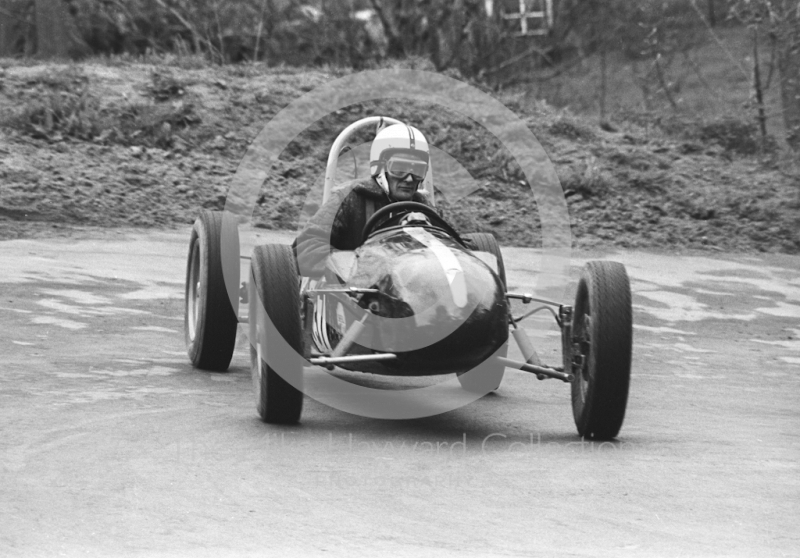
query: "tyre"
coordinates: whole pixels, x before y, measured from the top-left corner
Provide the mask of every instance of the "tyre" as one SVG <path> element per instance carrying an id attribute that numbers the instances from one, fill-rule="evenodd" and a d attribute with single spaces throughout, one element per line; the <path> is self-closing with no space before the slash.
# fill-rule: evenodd
<path id="1" fill-rule="evenodd" d="M 228 370 L 235 346 L 238 322 L 239 280 L 239 240 L 237 224 L 232 216 L 204 210 L 195 222 L 191 233 L 186 272 L 184 329 L 188 355 L 193 365 L 201 369 L 216 371 Z"/>
<path id="2" fill-rule="evenodd" d="M 298 422 L 302 411 L 303 393 L 303 344 L 299 280 L 295 259 L 291 247 L 282 245 L 263 245 L 255 248 L 251 257 L 250 280 L 248 288 L 251 371 L 256 398 L 256 407 L 263 422 L 287 424 Z"/>
<path id="3" fill-rule="evenodd" d="M 487 252 L 496 257 L 497 263 L 497 274 L 502 281 L 504 290 L 507 286 L 505 268 L 502 254 L 499 246 L 493 234 L 489 233 L 469 233 L 462 235 L 462 239 L 472 242 L 475 247 L 475 251 Z"/>
<path id="4" fill-rule="evenodd" d="M 504 376 L 505 366 L 501 364 L 492 362 L 490 358 L 470 373 L 458 373 L 458 379 L 463 389 L 473 393 L 487 393 L 498 389 Z M 495 256 L 497 264 L 496 274 L 500 277 L 504 291 L 506 288 L 506 277 L 503 257 L 495 237 L 490 233 L 468 233 L 461 236 L 463 240 L 471 242 L 475 251 L 487 252 Z M 507 356 L 508 345 L 506 344 L 494 355 L 503 357 Z"/>
<path id="5" fill-rule="evenodd" d="M 573 358 L 572 366 L 575 379 L 571 384 L 573 413 L 578 432 L 584 438 L 609 439 L 616 437 L 623 423 L 629 390 L 632 346 L 632 316 L 630 284 L 624 265 L 615 262 L 593 261 L 584 267 L 578 286 L 572 324 Z"/>

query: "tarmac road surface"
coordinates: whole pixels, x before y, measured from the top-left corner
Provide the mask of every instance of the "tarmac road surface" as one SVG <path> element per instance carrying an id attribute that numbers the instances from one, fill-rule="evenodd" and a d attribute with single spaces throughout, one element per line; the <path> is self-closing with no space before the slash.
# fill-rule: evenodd
<path id="1" fill-rule="evenodd" d="M 0 241 L 0 304 L 2 367 L 0 381 L 0 556 L 487 556 L 798 556 L 800 552 L 800 272 L 800 257 L 672 256 L 629 251 L 599 256 L 625 263 L 632 279 L 636 321 L 631 392 L 625 423 L 617 443 L 582 442 L 575 433 L 567 384 L 509 370 L 499 391 L 458 410 L 425 419 L 388 421 L 353 416 L 306 399 L 302 423 L 294 427 L 268 426 L 257 419 L 244 336 L 228 374 L 193 370 L 185 353 L 183 335 L 183 286 L 188 229 L 176 232 L 103 231 L 50 240 Z M 533 250 L 504 248 L 510 288 L 522 290 L 533 281 Z M 559 362 L 555 328 L 539 346 L 546 362 Z M 363 376 L 366 385 L 391 387 L 393 379 Z M 308 369 L 309 382 L 324 370 Z M 289 236 L 271 235 L 264 240 L 289 240 Z M 576 267 L 593 255 L 575 258 Z"/>

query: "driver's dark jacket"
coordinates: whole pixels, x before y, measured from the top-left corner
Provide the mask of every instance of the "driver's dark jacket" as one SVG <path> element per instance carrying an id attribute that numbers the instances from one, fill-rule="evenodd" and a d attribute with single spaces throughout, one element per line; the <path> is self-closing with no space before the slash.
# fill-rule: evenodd
<path id="1" fill-rule="evenodd" d="M 362 242 L 362 231 L 368 219 L 368 199 L 373 201 L 373 212 L 393 202 L 372 177 L 354 180 L 344 183 L 331 192 L 331 196 L 310 220 L 293 243 L 293 247 L 300 275 L 314 278 L 322 276 L 332 247 L 338 250 L 355 250 Z M 412 197 L 412 201 L 430 205 L 426 195 L 418 192 Z"/>

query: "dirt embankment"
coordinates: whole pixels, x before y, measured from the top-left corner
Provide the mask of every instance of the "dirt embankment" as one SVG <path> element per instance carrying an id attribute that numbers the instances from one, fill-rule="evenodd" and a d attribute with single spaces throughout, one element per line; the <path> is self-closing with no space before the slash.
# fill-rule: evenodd
<path id="1" fill-rule="evenodd" d="M 268 70 L 258 66 L 199 68 L 145 64 L 21 65 L 5 62 L 0 75 L 0 239 L 41 233 L 67 225 L 112 226 L 164 226 L 192 222 L 200 208 L 221 208 L 240 159 L 267 121 L 289 102 L 336 75 L 315 71 Z M 578 117 L 502 94 L 499 99 L 523 117 L 547 151 L 556 168 L 567 199 L 575 246 L 684 247 L 742 251 L 800 252 L 800 176 L 797 164 L 780 151 L 760 152 L 749 128 L 733 122 L 703 124 L 652 120 L 628 121 L 601 128 L 581 121 Z M 446 215 L 463 229 L 492 231 L 505 244 L 536 246 L 541 241 L 534 200 L 517 164 L 482 128 L 442 108 L 382 103 L 339 110 L 303 133 L 269 170 L 253 217 L 259 227 L 294 230 L 299 224 L 310 189 L 323 173 L 327 152 L 337 133 L 353 120 L 375 113 L 391 114 L 423 129 L 435 146 L 458 160 L 477 186 L 472 194 L 445 207 Z"/>

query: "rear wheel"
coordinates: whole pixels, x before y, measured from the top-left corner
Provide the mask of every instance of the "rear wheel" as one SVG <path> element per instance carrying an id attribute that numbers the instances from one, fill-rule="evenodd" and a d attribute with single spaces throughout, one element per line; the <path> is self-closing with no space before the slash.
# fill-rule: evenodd
<path id="1" fill-rule="evenodd" d="M 190 360 L 195 367 L 208 370 L 223 371 L 229 367 L 235 346 L 238 322 L 239 246 L 238 227 L 232 215 L 204 210 L 195 222 L 191 233 L 186 275 L 184 328 L 187 350 Z"/>
<path id="2" fill-rule="evenodd" d="M 249 303 L 249 322 L 251 362 L 251 371 L 256 398 L 257 409 L 262 421 L 270 423 L 295 423 L 299 421 L 302 409 L 303 393 L 303 344 L 299 281 L 294 255 L 290 246 L 278 245 L 264 245 L 255 248 L 252 255 L 248 297 Z"/>
<path id="3" fill-rule="evenodd" d="M 474 251 L 486 252 L 496 257 L 497 264 L 495 271 L 502 281 L 504 289 L 507 287 L 505 268 L 502 254 L 499 246 L 493 234 L 489 233 L 469 233 L 461 236 L 466 241 L 471 241 L 475 247 Z"/>
<path id="4" fill-rule="evenodd" d="M 571 384 L 573 413 L 578 432 L 582 437 L 602 439 L 615 438 L 622 425 L 626 409 L 630 378 L 632 339 L 632 314 L 630 284 L 624 265 L 614 262 L 596 261 L 587 263 L 582 273 L 577 292 L 572 325 L 573 357 L 573 371 L 575 378 Z"/>

